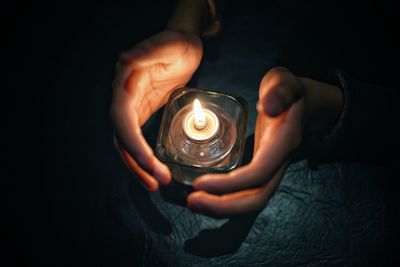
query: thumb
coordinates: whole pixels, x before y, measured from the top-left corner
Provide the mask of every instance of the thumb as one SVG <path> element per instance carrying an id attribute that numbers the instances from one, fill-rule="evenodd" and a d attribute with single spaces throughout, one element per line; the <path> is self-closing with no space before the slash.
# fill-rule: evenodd
<path id="1" fill-rule="evenodd" d="M 264 77 L 260 85 L 260 90 L 259 94 L 260 102 L 260 106 L 266 114 L 266 115 L 274 117 L 279 115 L 285 111 L 295 102 L 303 96 L 303 90 L 300 84 L 295 76 L 287 69 L 283 67 L 276 67 L 267 72 Z"/>

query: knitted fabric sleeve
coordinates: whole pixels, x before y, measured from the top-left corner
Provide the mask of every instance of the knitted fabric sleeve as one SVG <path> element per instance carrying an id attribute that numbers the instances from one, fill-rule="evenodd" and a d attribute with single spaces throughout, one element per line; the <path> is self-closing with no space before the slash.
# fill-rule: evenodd
<path id="1" fill-rule="evenodd" d="M 204 0 L 206 1 L 211 14 L 211 22 L 207 27 L 204 32 L 203 31 L 202 37 L 207 38 L 214 37 L 212 36 L 219 35 L 217 34 L 221 31 L 222 25 L 222 15 L 221 17 L 223 2 L 222 0 Z"/>
<path id="2" fill-rule="evenodd" d="M 400 92 L 399 88 L 368 83 L 359 81 L 351 78 L 341 71 L 335 71 L 335 75 L 337 79 L 337 83 L 343 92 L 344 98 L 344 104 L 337 124 L 333 127 L 329 133 L 321 136 L 311 136 L 308 140 L 313 152 L 309 156 L 310 165 L 315 166 L 324 162 L 350 160 L 350 161 L 369 160 L 381 162 L 389 161 L 393 159 L 398 158 L 400 145 L 400 132 L 397 124 L 400 122 L 398 109 L 400 96 Z"/>

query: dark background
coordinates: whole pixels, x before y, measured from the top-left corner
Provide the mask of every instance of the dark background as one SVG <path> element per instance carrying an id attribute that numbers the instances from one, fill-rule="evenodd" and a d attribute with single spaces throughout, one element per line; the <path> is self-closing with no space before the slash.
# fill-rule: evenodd
<path id="1" fill-rule="evenodd" d="M 4 221 L 5 253 L 14 263 L 62 265 L 113 265 L 136 266 L 145 252 L 136 239 L 115 239 L 122 226 L 112 222 L 114 218 L 105 200 L 119 181 L 118 176 L 127 176 L 127 172 L 112 146 L 112 126 L 108 112 L 111 96 L 111 87 L 117 55 L 137 42 L 161 30 L 168 18 L 170 7 L 167 1 L 103 1 L 79 3 L 68 2 L 38 3 L 17 3 L 3 10 L 5 74 L 7 97 L 3 98 L 6 116 L 10 123 L 4 130 L 17 140 L 4 143 L 12 146 L 4 165 L 11 174 L 4 178 L 5 212 Z M 290 1 L 245 2 L 233 1 L 225 11 L 226 32 L 236 32 L 237 43 L 248 33 L 260 31 L 259 41 L 274 42 L 279 52 L 271 65 L 285 65 L 297 74 L 313 78 L 321 77 L 333 66 L 339 66 L 352 76 L 362 80 L 398 86 L 398 67 L 397 18 L 394 7 L 382 1 L 351 4 L 345 1 Z M 371 176 L 379 180 L 375 189 L 384 197 L 379 200 L 385 212 L 381 217 L 371 218 L 376 224 L 370 228 L 371 235 L 363 234 L 361 248 L 371 240 L 377 244 L 369 255 L 362 249 L 356 251 L 351 261 L 327 261 L 332 266 L 343 266 L 345 262 L 353 266 L 390 262 L 397 249 L 398 236 L 396 214 L 396 167 L 389 164 L 377 167 L 380 174 Z M 206 59 L 211 62 L 219 60 L 219 41 L 224 35 L 206 42 Z M 309 261 L 310 266 L 324 266 L 323 262 L 312 264 L 312 257 L 304 256 L 303 266 Z M 368 166 L 358 170 L 368 178 Z M 268 70 L 260 68 L 258 77 Z M 259 80 L 253 80 L 255 91 Z M 388 158 L 392 155 L 381 155 Z"/>

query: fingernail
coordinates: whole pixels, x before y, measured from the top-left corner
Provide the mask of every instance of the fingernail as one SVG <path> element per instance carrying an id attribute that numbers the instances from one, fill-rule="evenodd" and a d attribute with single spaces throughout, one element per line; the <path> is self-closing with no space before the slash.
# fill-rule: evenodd
<path id="1" fill-rule="evenodd" d="M 187 202 L 187 206 L 189 209 L 199 211 L 204 209 L 204 207 L 201 203 L 201 202 L 191 200 L 190 201 L 188 197 Z"/>
<path id="2" fill-rule="evenodd" d="M 271 95 L 267 96 L 265 109 L 268 115 L 272 116 L 276 116 L 283 112 L 284 110 L 284 106 L 281 99 L 274 94 L 269 94 Z"/>
<path id="3" fill-rule="evenodd" d="M 152 187 L 154 188 L 147 187 L 147 190 L 151 192 L 156 192 L 158 188 L 159 187 Z"/>
<path id="4" fill-rule="evenodd" d="M 207 179 L 207 176 L 203 176 L 196 178 L 193 183 L 192 186 L 197 190 L 201 189 L 201 188 L 205 181 L 207 181 L 208 177 Z"/>
<path id="5" fill-rule="evenodd" d="M 118 57 L 119 62 L 123 64 L 128 62 L 130 58 L 130 54 L 127 52 L 123 52 L 125 53 L 121 53 Z"/>
<path id="6" fill-rule="evenodd" d="M 159 165 L 159 166 L 155 168 L 153 175 L 160 181 L 161 181 L 165 184 L 169 182 L 169 171 L 167 167 L 163 165 Z"/>
<path id="7" fill-rule="evenodd" d="M 118 58 L 119 60 L 122 64 L 129 63 L 132 59 L 141 55 L 145 52 L 139 49 L 135 49 L 135 50 L 123 52 L 120 54 Z"/>
<path id="8" fill-rule="evenodd" d="M 158 187 L 158 184 L 156 183 L 149 183 L 143 182 L 143 184 L 145 187 L 149 192 L 153 192 L 157 191 Z"/>

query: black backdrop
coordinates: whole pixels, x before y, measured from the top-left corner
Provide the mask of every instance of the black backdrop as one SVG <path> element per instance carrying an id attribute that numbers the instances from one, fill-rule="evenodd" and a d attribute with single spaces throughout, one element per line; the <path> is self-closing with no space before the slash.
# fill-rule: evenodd
<path id="1" fill-rule="evenodd" d="M 8 256 L 12 261 L 34 264 L 38 263 L 56 265 L 69 264 L 84 265 L 87 260 L 94 257 L 100 262 L 113 250 L 112 245 L 99 241 L 96 235 L 98 229 L 110 229 L 98 221 L 98 212 L 104 209 L 99 201 L 114 183 L 105 164 L 113 165 L 113 169 L 125 170 L 111 144 L 112 127 L 108 113 L 115 62 L 119 52 L 130 47 L 138 41 L 162 29 L 169 13 L 169 3 L 165 1 L 129 1 L 121 2 L 103 1 L 79 3 L 64 2 L 42 3 L 17 3 L 2 10 L 4 31 L 6 82 L 5 93 L 12 95 L 3 98 L 7 123 L 3 130 L 14 138 L 4 140 L 5 145 L 11 145 L 8 160 L 4 161 L 5 169 L 12 175 L 5 175 L 3 191 L 6 198 L 4 237 Z M 397 21 L 393 7 L 383 3 L 365 3 L 351 5 L 345 2 L 326 3 L 322 2 L 270 1 L 281 8 L 281 13 L 276 15 L 276 31 L 267 36 L 261 34 L 260 39 L 265 38 L 275 39 L 284 51 L 280 62 L 300 74 L 317 76 L 331 65 L 342 65 L 351 74 L 361 79 L 398 85 L 398 44 L 395 40 Z M 117 247 L 124 265 L 135 261 L 135 245 L 122 243 Z M 240 11 L 240 4 L 235 1 L 228 9 L 226 23 Z M 389 206 L 394 204 L 390 194 L 395 190 L 393 181 L 385 181 Z M 390 232 L 387 244 L 390 251 L 395 250 L 397 238 L 396 232 Z M 105 162 L 104 154 L 112 155 L 113 161 Z M 388 177 L 393 176 L 392 169 L 387 168 Z M 303 11 L 309 11 L 313 16 L 304 16 Z M 390 217 L 394 217 L 397 209 L 393 208 Z M 287 34 L 287 27 L 293 29 Z"/>

